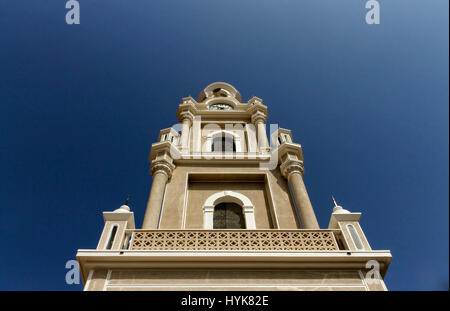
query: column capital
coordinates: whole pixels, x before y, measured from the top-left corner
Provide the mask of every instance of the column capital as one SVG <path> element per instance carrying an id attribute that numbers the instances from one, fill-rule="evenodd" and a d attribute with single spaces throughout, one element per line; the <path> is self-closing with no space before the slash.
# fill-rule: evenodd
<path id="1" fill-rule="evenodd" d="M 283 176 L 287 179 L 288 179 L 290 175 L 294 173 L 298 173 L 302 175 L 304 174 L 304 166 L 303 161 L 290 159 L 288 159 L 280 165 L 280 169 Z"/>
<path id="2" fill-rule="evenodd" d="M 178 106 L 177 115 L 176 115 L 179 121 L 180 122 L 188 118 L 192 125 L 192 123 L 195 115 L 197 115 L 197 110 L 195 102 L 192 98 L 184 98 L 182 103 Z"/>
<path id="3" fill-rule="evenodd" d="M 156 160 L 158 161 L 153 161 L 150 168 L 150 171 L 153 177 L 154 175 L 158 173 L 162 173 L 166 175 L 168 178 L 169 180 L 172 175 L 173 170 L 175 169 L 175 165 L 167 161 L 161 160 Z"/>
<path id="4" fill-rule="evenodd" d="M 251 120 L 252 123 L 255 124 L 260 123 L 258 122 L 265 123 L 266 123 L 267 118 L 267 114 L 260 110 L 256 110 L 256 111 L 252 113 Z"/>
<path id="5" fill-rule="evenodd" d="M 194 114 L 189 110 L 183 110 L 185 111 L 181 111 L 178 116 L 179 121 L 182 122 L 185 120 L 188 120 L 189 122 L 189 126 L 192 125 L 194 118 Z"/>

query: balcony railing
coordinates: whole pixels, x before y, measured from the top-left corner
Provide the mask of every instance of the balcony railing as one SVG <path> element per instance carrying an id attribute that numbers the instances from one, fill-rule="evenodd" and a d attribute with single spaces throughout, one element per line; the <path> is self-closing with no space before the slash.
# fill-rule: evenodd
<path id="1" fill-rule="evenodd" d="M 284 251 L 321 251 L 340 250 L 337 241 L 340 235 L 340 230 L 284 230 L 275 229 L 271 230 L 126 230 L 123 249 L 134 250 L 171 251 Z"/>

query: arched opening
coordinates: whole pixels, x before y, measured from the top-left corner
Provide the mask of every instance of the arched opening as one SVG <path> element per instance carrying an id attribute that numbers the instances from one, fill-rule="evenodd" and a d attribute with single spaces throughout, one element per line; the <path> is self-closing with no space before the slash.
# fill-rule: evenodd
<path id="1" fill-rule="evenodd" d="M 221 191 L 210 196 L 205 202 L 203 209 L 203 228 L 209 230 L 224 227 L 227 229 L 243 229 L 252 230 L 256 229 L 255 216 L 255 209 L 251 201 L 243 194 L 232 191 Z"/>
<path id="2" fill-rule="evenodd" d="M 235 203 L 220 203 L 214 207 L 213 222 L 213 229 L 246 229 L 245 222 L 243 211 L 241 206 Z"/>
<path id="3" fill-rule="evenodd" d="M 221 88 L 217 88 L 213 90 L 213 93 L 214 97 L 228 97 L 229 95 L 227 91 Z"/>
<path id="4" fill-rule="evenodd" d="M 225 95 L 230 99 L 231 99 L 237 103 L 241 102 L 242 99 L 240 94 L 235 87 L 227 83 L 221 82 L 215 82 L 205 87 L 205 89 L 199 94 L 198 101 L 199 102 L 204 102 L 206 98 L 207 99 L 222 97 Z"/>
<path id="5" fill-rule="evenodd" d="M 236 145 L 233 137 L 227 136 L 217 136 L 213 138 L 213 141 L 211 151 L 214 152 L 236 152 Z"/>
<path id="6" fill-rule="evenodd" d="M 348 230 L 350 233 L 352 239 L 355 245 L 358 250 L 363 250 L 364 248 L 363 244 L 362 243 L 354 226 L 350 224 L 348 225 L 347 226 Z"/>
<path id="7" fill-rule="evenodd" d="M 114 225 L 111 230 L 110 235 L 108 239 L 108 244 L 107 242 L 106 249 L 108 250 L 112 249 L 113 243 L 117 232 L 118 226 L 116 225 Z"/>
<path id="8" fill-rule="evenodd" d="M 221 153 L 226 152 L 228 153 L 235 152 L 239 153 L 242 152 L 242 147 L 241 140 L 240 136 L 231 131 L 223 130 L 218 130 L 220 131 L 215 131 L 209 134 L 206 138 L 206 144 L 205 146 L 206 152 L 216 152 Z"/>

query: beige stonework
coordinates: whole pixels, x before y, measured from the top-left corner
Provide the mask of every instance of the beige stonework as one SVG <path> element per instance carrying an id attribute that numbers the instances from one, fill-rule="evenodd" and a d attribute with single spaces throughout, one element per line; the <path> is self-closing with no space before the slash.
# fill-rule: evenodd
<path id="1" fill-rule="evenodd" d="M 164 288 L 164 290 L 190 290 L 194 288 L 200 290 L 285 290 L 367 290 L 366 280 L 361 279 L 359 271 L 353 270 L 334 270 L 322 271 L 318 270 L 274 269 L 218 269 L 214 270 L 194 269 L 172 269 L 122 270 L 112 270 L 105 290 L 152 290 Z"/>
<path id="2" fill-rule="evenodd" d="M 387 290 L 383 280 L 391 259 L 390 251 L 372 249 L 359 223 L 360 213 L 352 213 L 335 204 L 328 228 L 320 229 L 303 177 L 305 171 L 302 147 L 294 141 L 290 130 L 280 128 L 270 133 L 270 143 L 267 130 L 268 109 L 260 98 L 254 97 L 243 103 L 240 93 L 232 86 L 223 82 L 209 84 L 200 94 L 197 101 L 191 97 L 183 98 L 177 112 L 179 127 L 160 130 L 158 141 L 152 145 L 149 158 L 153 179 L 141 229 L 136 229 L 133 212 L 125 205 L 111 212 L 104 212 L 105 225 L 96 250 L 78 250 L 77 256 L 86 290 L 338 290 Z"/>

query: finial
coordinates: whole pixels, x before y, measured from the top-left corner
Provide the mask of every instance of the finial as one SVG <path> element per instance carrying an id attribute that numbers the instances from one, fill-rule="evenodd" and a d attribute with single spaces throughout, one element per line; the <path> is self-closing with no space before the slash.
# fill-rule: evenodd
<path id="1" fill-rule="evenodd" d="M 130 210 L 129 205 L 128 207 L 128 203 L 129 201 L 131 196 L 129 195 L 128 195 L 124 204 L 117 209 L 113 211 L 116 212 L 129 212 Z"/>
<path id="2" fill-rule="evenodd" d="M 350 213 L 350 212 L 342 208 L 342 206 L 338 205 L 338 204 L 335 199 L 333 195 L 332 194 L 332 199 L 334 204 L 333 213 L 343 214 L 344 213 Z"/>
<path id="3" fill-rule="evenodd" d="M 334 206 L 337 207 L 338 205 L 333 195 L 332 194 L 332 199 L 334 203 Z"/>

